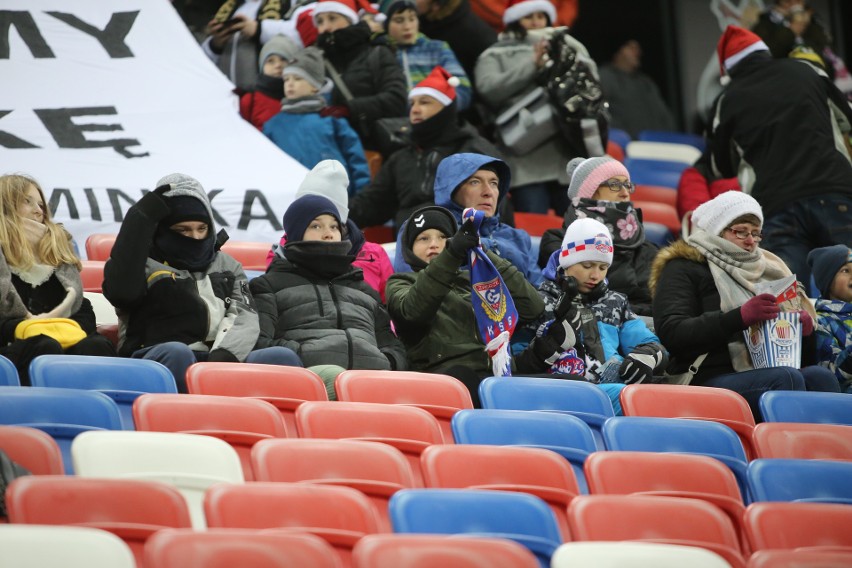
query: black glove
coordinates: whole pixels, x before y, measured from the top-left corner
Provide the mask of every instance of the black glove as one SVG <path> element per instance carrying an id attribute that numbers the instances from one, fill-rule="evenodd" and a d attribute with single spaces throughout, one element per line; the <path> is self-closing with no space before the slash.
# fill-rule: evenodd
<path id="1" fill-rule="evenodd" d="M 468 218 L 461 226 L 452 238 L 447 242 L 446 247 L 453 256 L 461 260 L 466 259 L 466 254 L 468 250 L 479 245 L 479 236 L 474 227 L 473 220 Z"/>
<path id="2" fill-rule="evenodd" d="M 229 351 L 222 348 L 218 348 L 211 351 L 208 356 L 208 362 L 239 362 L 236 356 Z"/>
<path id="3" fill-rule="evenodd" d="M 542 335 L 533 339 L 531 345 L 537 357 L 548 365 L 552 365 L 566 350 L 574 346 L 577 340 L 577 336 L 574 330 L 566 320 L 562 319 L 555 319 L 549 326 L 546 332 Z"/>
<path id="4" fill-rule="evenodd" d="M 153 193 L 158 194 L 156 195 L 164 196 L 166 192 L 170 191 L 172 188 L 171 184 L 165 184 L 158 187 L 153 190 Z"/>
<path id="5" fill-rule="evenodd" d="M 653 377 L 653 371 L 661 365 L 667 357 L 665 351 L 660 344 L 654 343 L 647 343 L 636 346 L 625 358 L 621 365 L 619 371 L 622 381 L 626 384 L 636 384 L 644 382 L 651 382 Z"/>

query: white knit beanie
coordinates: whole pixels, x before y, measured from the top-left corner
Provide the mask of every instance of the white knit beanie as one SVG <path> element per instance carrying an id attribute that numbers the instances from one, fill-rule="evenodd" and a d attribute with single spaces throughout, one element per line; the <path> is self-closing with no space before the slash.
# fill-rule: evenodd
<path id="1" fill-rule="evenodd" d="M 325 197 L 331 201 L 337 209 L 342 223 L 346 223 L 348 219 L 348 196 L 349 178 L 345 168 L 339 161 L 330 159 L 321 161 L 307 174 L 297 191 L 294 200 L 305 195 L 317 195 Z"/>
<path id="2" fill-rule="evenodd" d="M 567 193 L 572 202 L 576 206 L 581 198 L 591 198 L 599 186 L 612 177 L 621 176 L 630 177 L 627 169 L 621 162 L 609 156 L 588 158 L 573 158 L 566 166 L 566 171 L 570 179 L 570 183 Z"/>
<path id="3" fill-rule="evenodd" d="M 730 223 L 742 216 L 750 214 L 756 216 L 763 224 L 763 215 L 761 207 L 757 201 L 749 195 L 739 191 L 731 190 L 723 193 L 697 207 L 692 214 L 692 224 L 712 235 L 719 236 Z"/>
<path id="4" fill-rule="evenodd" d="M 580 218 L 571 223 L 566 230 L 559 255 L 559 266 L 564 269 L 576 264 L 589 261 L 596 262 L 604 262 L 611 265 L 613 260 L 613 246 L 611 236 L 606 226 L 599 221 L 589 218 Z"/>

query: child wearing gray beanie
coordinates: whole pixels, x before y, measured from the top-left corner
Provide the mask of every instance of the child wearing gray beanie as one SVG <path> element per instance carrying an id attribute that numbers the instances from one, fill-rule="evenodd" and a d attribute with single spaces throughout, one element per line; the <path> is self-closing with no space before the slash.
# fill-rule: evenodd
<path id="1" fill-rule="evenodd" d="M 852 250 L 845 245 L 840 244 L 811 250 L 807 259 L 820 295 L 815 305 L 817 316 L 817 357 L 819 364 L 833 371 L 840 384 L 841 391 L 852 393 Z"/>

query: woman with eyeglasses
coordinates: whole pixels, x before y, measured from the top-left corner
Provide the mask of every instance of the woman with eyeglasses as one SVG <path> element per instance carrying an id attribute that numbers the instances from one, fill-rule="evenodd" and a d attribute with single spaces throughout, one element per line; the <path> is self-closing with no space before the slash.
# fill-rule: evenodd
<path id="1" fill-rule="evenodd" d="M 95 314 L 90 301 L 83 296 L 80 261 L 72 247 L 70 234 L 60 225 L 53 221 L 41 187 L 34 179 L 23 175 L 2 175 L 0 179 L 0 353 L 15 364 L 22 385 L 29 386 L 29 363 L 37 356 L 45 354 L 71 354 L 113 356 L 117 354 L 110 340 L 96 333 Z M 71 346 L 68 340 L 65 347 L 56 339 L 47 335 L 33 333 L 32 337 L 24 337 L 22 330 L 34 321 L 50 318 L 68 318 L 79 324 L 81 331 L 74 330 L 74 336 L 83 337 Z"/>
<path id="2" fill-rule="evenodd" d="M 802 368 L 782 367 L 754 369 L 745 343 L 743 331 L 751 326 L 778 317 L 779 307 L 773 294 L 756 294 L 756 285 L 790 276 L 791 272 L 781 259 L 759 247 L 763 217 L 760 206 L 751 195 L 730 190 L 696 208 L 692 218 L 695 229 L 686 241 L 680 240 L 661 251 L 653 263 L 651 283 L 655 331 L 673 358 L 668 370 L 672 373 L 684 372 L 692 365 L 699 367 L 690 384 L 731 389 L 739 393 L 747 400 L 757 421 L 761 419 L 758 403 L 761 394 L 769 390 L 809 390 L 839 392 L 839 384 L 829 369 L 816 366 L 816 349 L 814 329 L 815 312 L 800 283 L 799 291 L 802 343 Z"/>
<path id="3" fill-rule="evenodd" d="M 627 295 L 631 307 L 636 314 L 651 317 L 651 297 L 648 284 L 652 262 L 658 251 L 658 246 L 646 241 L 640 215 L 630 201 L 635 190 L 628 171 L 622 163 L 608 156 L 590 158 L 576 158 L 568 162 L 566 169 L 571 181 L 567 193 L 571 203 L 565 213 L 562 229 L 549 229 L 542 235 L 538 261 L 540 266 L 545 267 L 553 252 L 561 247 L 566 228 L 577 218 L 592 218 L 604 224 L 612 235 L 614 247 L 614 257 L 607 276 L 609 288 Z"/>

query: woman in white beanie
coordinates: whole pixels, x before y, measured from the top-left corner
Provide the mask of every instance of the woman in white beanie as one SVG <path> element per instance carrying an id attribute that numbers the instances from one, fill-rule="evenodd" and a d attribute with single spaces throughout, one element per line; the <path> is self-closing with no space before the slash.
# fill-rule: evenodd
<path id="1" fill-rule="evenodd" d="M 729 190 L 696 208 L 692 218 L 695 229 L 686 241 L 680 240 L 661 251 L 654 263 L 650 286 L 654 294 L 653 311 L 656 331 L 672 355 L 671 372 L 683 372 L 702 355 L 708 353 L 692 380 L 692 384 L 730 389 L 742 394 L 749 404 L 757 421 L 761 419 L 758 403 L 761 394 L 769 390 L 814 390 L 839 392 L 838 382 L 826 368 L 806 366 L 800 370 L 789 367 L 754 369 L 743 338 L 743 331 L 752 325 L 775 318 L 779 313 L 779 308 L 772 294 L 755 295 L 755 284 L 790 276 L 790 270 L 778 257 L 759 248 L 763 216 L 760 205 L 748 194 Z M 799 284 L 803 341 L 802 358 L 803 365 L 815 363 L 814 313 L 803 287 Z"/>

